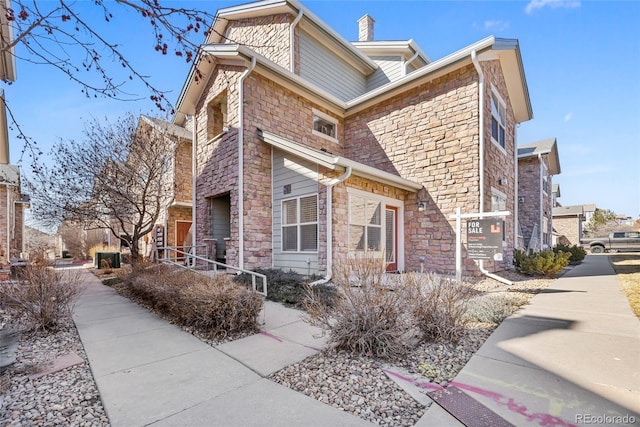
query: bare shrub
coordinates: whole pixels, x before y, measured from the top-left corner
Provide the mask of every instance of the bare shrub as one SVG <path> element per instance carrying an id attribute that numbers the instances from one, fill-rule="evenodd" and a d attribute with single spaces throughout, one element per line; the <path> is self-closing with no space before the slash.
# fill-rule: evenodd
<path id="1" fill-rule="evenodd" d="M 411 292 L 407 302 L 411 307 L 416 325 L 422 334 L 423 339 L 430 341 L 442 341 L 457 342 L 463 335 L 467 321 L 465 317 L 465 313 L 468 301 L 477 292 L 464 282 L 459 282 L 451 278 L 429 273 L 425 274 L 409 273 L 404 276 L 404 286 Z"/>
<path id="2" fill-rule="evenodd" d="M 413 329 L 410 313 L 407 309 L 407 294 L 403 287 L 392 288 L 384 285 L 384 264 L 381 259 L 369 255 L 348 259 L 336 265 L 333 281 L 337 288 L 337 295 L 330 304 L 311 288 L 307 293 L 307 298 L 304 305 L 309 315 L 311 323 L 329 331 L 329 341 L 338 349 L 343 349 L 356 354 L 384 358 L 394 358 L 405 354 Z"/>
<path id="3" fill-rule="evenodd" d="M 193 327 L 209 338 L 221 338 L 239 333 L 257 331 L 259 327 L 257 319 L 263 304 L 262 300 L 258 295 L 233 281 L 228 275 L 220 274 L 210 277 L 188 271 L 176 271 L 166 266 L 136 268 L 125 281 L 126 286 L 136 296 L 156 310 L 179 325 Z"/>
<path id="4" fill-rule="evenodd" d="M 10 311 L 18 317 L 26 316 L 27 320 L 35 324 L 35 328 L 48 329 L 56 327 L 64 316 L 69 313 L 72 304 L 82 291 L 82 280 L 79 271 L 73 270 L 56 271 L 44 265 L 39 264 L 26 266 L 20 270 L 18 281 L 0 285 L 0 297 L 7 305 Z"/>
<path id="5" fill-rule="evenodd" d="M 511 315 L 516 312 L 519 307 L 526 303 L 527 299 L 516 294 L 504 293 L 498 294 L 488 294 L 476 297 L 469 301 L 466 314 L 465 316 L 467 320 L 477 322 L 498 324 Z"/>

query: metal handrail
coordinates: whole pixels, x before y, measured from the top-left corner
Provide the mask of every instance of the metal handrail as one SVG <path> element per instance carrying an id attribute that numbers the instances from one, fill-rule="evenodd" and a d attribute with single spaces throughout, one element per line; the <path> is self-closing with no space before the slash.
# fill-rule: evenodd
<path id="1" fill-rule="evenodd" d="M 162 247 L 156 248 L 156 261 L 175 266 L 185 269 L 200 273 L 204 271 L 212 271 L 217 274 L 219 269 L 232 270 L 239 274 L 245 273 L 250 275 L 252 280 L 252 290 L 260 295 L 267 296 L 267 282 L 266 275 L 230 265 L 191 253 L 191 249 L 195 249 L 207 245 L 198 245 L 194 246 L 178 246 L 181 248 L 190 248 L 188 252 L 177 249 L 179 247 Z M 175 253 L 176 257 L 170 257 L 166 256 L 160 259 L 159 251 L 166 251 L 166 253 Z M 198 261 L 204 262 L 205 269 L 197 269 Z M 261 279 L 262 283 L 260 291 L 257 285 L 257 279 Z M 181 262 L 177 261 L 178 255 L 182 255 L 185 260 Z"/>

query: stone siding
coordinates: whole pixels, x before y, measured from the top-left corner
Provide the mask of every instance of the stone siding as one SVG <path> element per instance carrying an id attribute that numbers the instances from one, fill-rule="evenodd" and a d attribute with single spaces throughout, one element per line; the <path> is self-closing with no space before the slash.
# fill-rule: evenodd
<path id="1" fill-rule="evenodd" d="M 557 217 L 559 216 L 553 218 L 553 227 L 559 235 L 564 236 L 568 239 L 570 245 L 580 245 L 580 241 L 581 221 L 579 217 L 575 216 L 572 217 L 568 216 Z"/>
<path id="2" fill-rule="evenodd" d="M 240 44 L 245 46 L 286 69 L 290 69 L 290 27 L 293 17 L 287 14 L 280 14 L 263 17 L 231 21 L 228 25 L 226 43 Z"/>
<path id="3" fill-rule="evenodd" d="M 537 157 L 532 157 L 519 160 L 518 171 L 518 198 L 519 196 L 518 206 L 519 226 L 523 236 L 525 249 L 531 240 L 534 225 L 538 224 L 538 231 L 542 225 L 540 214 L 541 193 L 540 184 L 540 163 Z"/>
<path id="4" fill-rule="evenodd" d="M 174 180 L 175 201 L 182 202 L 190 202 L 193 196 L 192 191 L 193 186 L 192 177 L 192 145 L 190 141 L 179 141 L 176 148 L 175 153 Z"/>

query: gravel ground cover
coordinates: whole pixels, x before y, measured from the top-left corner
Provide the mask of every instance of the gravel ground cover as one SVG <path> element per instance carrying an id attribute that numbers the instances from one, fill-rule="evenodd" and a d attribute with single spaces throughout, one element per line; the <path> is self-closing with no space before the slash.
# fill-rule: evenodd
<path id="1" fill-rule="evenodd" d="M 8 368 L 2 379 L 0 387 L 0 426 L 109 426 L 109 421 L 106 415 L 82 345 L 73 321 L 67 315 L 56 331 L 31 331 L 22 333 L 18 346 L 16 362 Z M 29 379 L 29 375 L 38 373 L 56 358 L 74 351 L 86 362 L 36 379 Z M 0 309 L 0 320 L 3 327 L 9 319 L 8 314 Z"/>
<path id="2" fill-rule="evenodd" d="M 495 329 L 496 323 L 469 323 L 464 336 L 457 344 L 443 343 L 425 343 L 414 349 L 401 360 L 384 361 L 328 350 L 273 374 L 270 379 L 340 409 L 383 426 L 410 426 L 416 423 L 424 413 L 425 407 L 417 402 L 387 377 L 382 368 L 391 363 L 418 374 L 427 380 L 444 386 L 455 376 Z M 0 409 L 0 426 L 109 426 L 108 422 L 88 362 L 31 381 L 27 376 L 40 370 L 43 365 L 59 356 L 73 351 L 86 361 L 86 356 L 71 317 L 64 319 L 60 328 L 54 332 L 29 332 L 22 335 L 18 350 L 16 363 L 11 366 L 0 383 L 2 394 Z M 502 276 L 514 281 L 514 285 L 508 286 L 491 279 L 485 279 L 473 284 L 477 290 L 487 293 L 514 293 L 525 302 L 553 281 L 548 279 L 535 279 L 512 272 L 500 272 Z M 7 314 L 0 309 L 0 322 L 3 327 L 8 319 Z M 116 286 L 120 293 L 130 297 L 124 287 Z M 204 340 L 214 347 L 219 341 Z M 197 331 L 187 330 L 195 335 L 203 338 Z M 239 337 L 227 337 L 226 341 Z"/>

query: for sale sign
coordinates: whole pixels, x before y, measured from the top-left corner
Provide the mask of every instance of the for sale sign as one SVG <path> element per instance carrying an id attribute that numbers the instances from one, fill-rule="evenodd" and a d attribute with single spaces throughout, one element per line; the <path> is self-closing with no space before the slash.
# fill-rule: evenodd
<path id="1" fill-rule="evenodd" d="M 503 257 L 503 247 L 502 247 L 504 228 L 504 221 L 501 219 L 481 219 L 479 220 L 469 220 L 467 223 L 467 249 L 468 255 L 471 259 L 484 260 L 489 260 L 502 261 Z"/>

